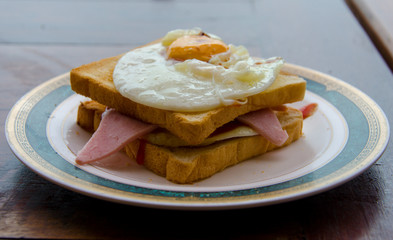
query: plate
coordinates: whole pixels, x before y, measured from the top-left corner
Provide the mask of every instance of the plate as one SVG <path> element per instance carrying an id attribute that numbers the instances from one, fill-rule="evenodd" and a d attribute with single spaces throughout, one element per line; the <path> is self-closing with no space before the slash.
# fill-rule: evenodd
<path id="1" fill-rule="evenodd" d="M 386 116 L 379 106 L 365 94 L 354 87 L 336 78 L 310 69 L 286 63 L 285 71 L 302 76 L 307 82 L 307 91 L 304 101 L 290 105 L 298 107 L 315 101 L 319 106 L 318 111 L 311 117 L 304 121 L 304 136 L 289 146 L 251 159 L 227 169 L 205 180 L 192 184 L 181 185 L 172 183 L 152 173 L 143 167 L 131 161 L 120 152 L 116 157 L 123 168 L 104 163 L 79 166 L 74 163 L 75 154 L 89 138 L 90 134 L 81 129 L 75 122 L 78 104 L 86 98 L 76 94 L 71 90 L 69 82 L 69 73 L 58 76 L 36 87 L 20 99 L 11 110 L 6 120 L 6 137 L 11 148 L 17 157 L 28 167 L 41 176 L 59 185 L 85 195 L 115 202 L 137 206 L 168 209 L 197 210 L 235 209 L 270 205 L 295 200 L 329 190 L 354 178 L 370 167 L 380 156 L 386 147 L 390 134 L 389 126 Z"/>

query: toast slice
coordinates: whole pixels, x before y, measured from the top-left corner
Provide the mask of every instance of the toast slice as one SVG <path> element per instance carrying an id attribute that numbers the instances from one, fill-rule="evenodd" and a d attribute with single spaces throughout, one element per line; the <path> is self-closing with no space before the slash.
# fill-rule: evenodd
<path id="1" fill-rule="evenodd" d="M 98 127 L 101 120 L 101 114 L 105 111 L 106 107 L 106 106 L 101 104 L 94 101 L 84 101 L 86 102 L 81 102 L 78 108 L 77 123 L 80 126 L 84 129 L 90 132 L 94 132 Z"/>
<path id="2" fill-rule="evenodd" d="M 122 55 L 107 58 L 72 69 L 70 73 L 71 88 L 76 92 L 122 113 L 149 123 L 155 124 L 166 129 L 191 145 L 198 145 L 217 128 L 248 112 L 264 108 L 277 106 L 302 100 L 305 94 L 306 86 L 306 81 L 299 77 L 293 75 L 283 74 L 279 74 L 274 83 L 266 90 L 259 94 L 248 97 L 247 104 L 232 106 L 227 106 L 204 112 L 191 113 L 185 112 L 177 112 L 159 109 L 151 107 L 134 102 L 127 98 L 122 96 L 116 89 L 114 84 L 112 75 L 115 67 Z"/>
<path id="3" fill-rule="evenodd" d="M 259 136 L 239 137 L 216 142 L 210 145 L 204 146 L 174 147 L 169 147 L 159 146 L 148 142 L 137 140 L 127 145 L 124 150 L 130 158 L 136 159 L 140 148 L 140 144 L 144 144 L 144 159 L 143 163 L 146 168 L 170 181 L 181 184 L 189 184 L 209 177 L 226 168 L 258 155 L 280 148 L 274 145 L 264 138 Z M 289 138 L 282 147 L 290 144 L 298 139 L 302 136 L 303 117 L 301 111 L 287 107 L 281 107 L 274 110 L 283 128 L 287 131 Z M 79 105 L 77 122 L 83 128 L 89 131 L 94 131 L 98 125 L 102 111 L 105 106 L 91 102 L 86 102 Z"/>

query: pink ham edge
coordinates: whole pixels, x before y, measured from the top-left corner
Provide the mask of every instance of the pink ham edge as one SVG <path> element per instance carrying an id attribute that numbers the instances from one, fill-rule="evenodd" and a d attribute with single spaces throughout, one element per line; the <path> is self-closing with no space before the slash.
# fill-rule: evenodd
<path id="1" fill-rule="evenodd" d="M 288 138 L 288 135 L 286 131 L 282 129 L 282 127 L 276 115 L 273 110 L 268 108 L 248 113 L 244 115 L 238 117 L 238 120 L 248 125 L 252 128 L 259 134 L 277 146 L 281 146 L 285 143 Z"/>
<path id="2" fill-rule="evenodd" d="M 154 130 L 157 126 L 142 122 L 121 114 L 114 110 L 107 110 L 103 115 L 102 119 L 99 126 L 90 139 L 77 155 L 75 160 L 77 164 L 85 164 L 100 160 L 111 155 L 119 151 L 129 143 L 145 135 Z"/>

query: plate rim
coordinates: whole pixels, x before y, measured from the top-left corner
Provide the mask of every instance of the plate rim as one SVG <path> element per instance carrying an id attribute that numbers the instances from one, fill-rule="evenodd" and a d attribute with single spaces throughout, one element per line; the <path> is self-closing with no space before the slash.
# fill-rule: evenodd
<path id="1" fill-rule="evenodd" d="M 191 194 L 181 198 L 142 194 L 138 193 L 126 194 L 122 190 L 110 188 L 85 181 L 62 171 L 54 167 L 53 171 L 47 171 L 39 164 L 50 164 L 42 158 L 39 163 L 28 155 L 23 153 L 15 136 L 13 120 L 23 104 L 30 98 L 39 97 L 37 92 L 44 89 L 48 92 L 63 86 L 69 85 L 69 72 L 57 76 L 37 86 L 28 92 L 17 101 L 10 111 L 6 118 L 5 131 L 7 141 L 11 149 L 17 158 L 29 168 L 42 177 L 63 187 L 85 195 L 109 201 L 138 206 L 154 208 L 189 210 L 233 209 L 269 205 L 291 201 L 320 193 L 329 190 L 346 182 L 356 177 L 362 173 L 375 163 L 383 153 L 389 141 L 390 135 L 390 130 L 388 120 L 385 114 L 378 104 L 363 92 L 351 85 L 341 80 L 329 75 L 304 67 L 292 64 L 286 63 L 283 69 L 290 72 L 320 83 L 326 86 L 326 91 L 335 91 L 339 92 L 352 101 L 356 102 L 356 98 L 359 98 L 372 106 L 379 122 L 382 127 L 381 134 L 378 139 L 378 143 L 373 149 L 372 156 L 367 159 L 363 159 L 360 166 L 350 171 L 344 167 L 340 169 L 344 173 L 338 174 L 336 170 L 333 175 L 329 174 L 309 183 L 299 184 L 293 192 L 286 190 L 288 189 L 264 193 L 256 193 L 252 195 L 242 196 L 236 196 L 200 199 Z M 22 114 L 28 114 L 28 112 L 22 112 Z M 70 181 L 78 184 L 70 184 Z"/>

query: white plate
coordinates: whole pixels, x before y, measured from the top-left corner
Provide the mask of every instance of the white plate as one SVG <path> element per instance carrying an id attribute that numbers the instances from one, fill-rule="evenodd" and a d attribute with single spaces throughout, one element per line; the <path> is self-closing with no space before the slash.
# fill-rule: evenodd
<path id="1" fill-rule="evenodd" d="M 293 200 L 328 190 L 353 178 L 364 171 L 376 161 L 386 147 L 389 137 L 389 127 L 386 117 L 377 104 L 363 93 L 351 86 L 330 76 L 308 69 L 293 65 L 287 64 L 285 70 L 299 75 L 307 79 L 307 92 L 304 101 L 292 105 L 296 107 L 315 101 L 319 106 L 317 113 L 304 121 L 303 137 L 289 146 L 246 161 L 223 171 L 205 180 L 189 185 L 180 185 L 172 183 L 152 173 L 143 167 L 127 160 L 125 156 L 119 153 L 120 159 L 129 162 L 128 166 L 121 168 L 104 165 L 91 165 L 77 166 L 74 161 L 76 153 L 91 136 L 76 125 L 75 121 L 78 104 L 86 98 L 72 92 L 69 85 L 69 73 L 65 74 L 50 80 L 34 89 L 18 101 L 10 112 L 6 124 L 6 133 L 9 144 L 19 159 L 34 171 L 51 181 L 74 191 L 102 199 L 139 206 L 173 209 L 232 209 L 268 205 Z"/>

